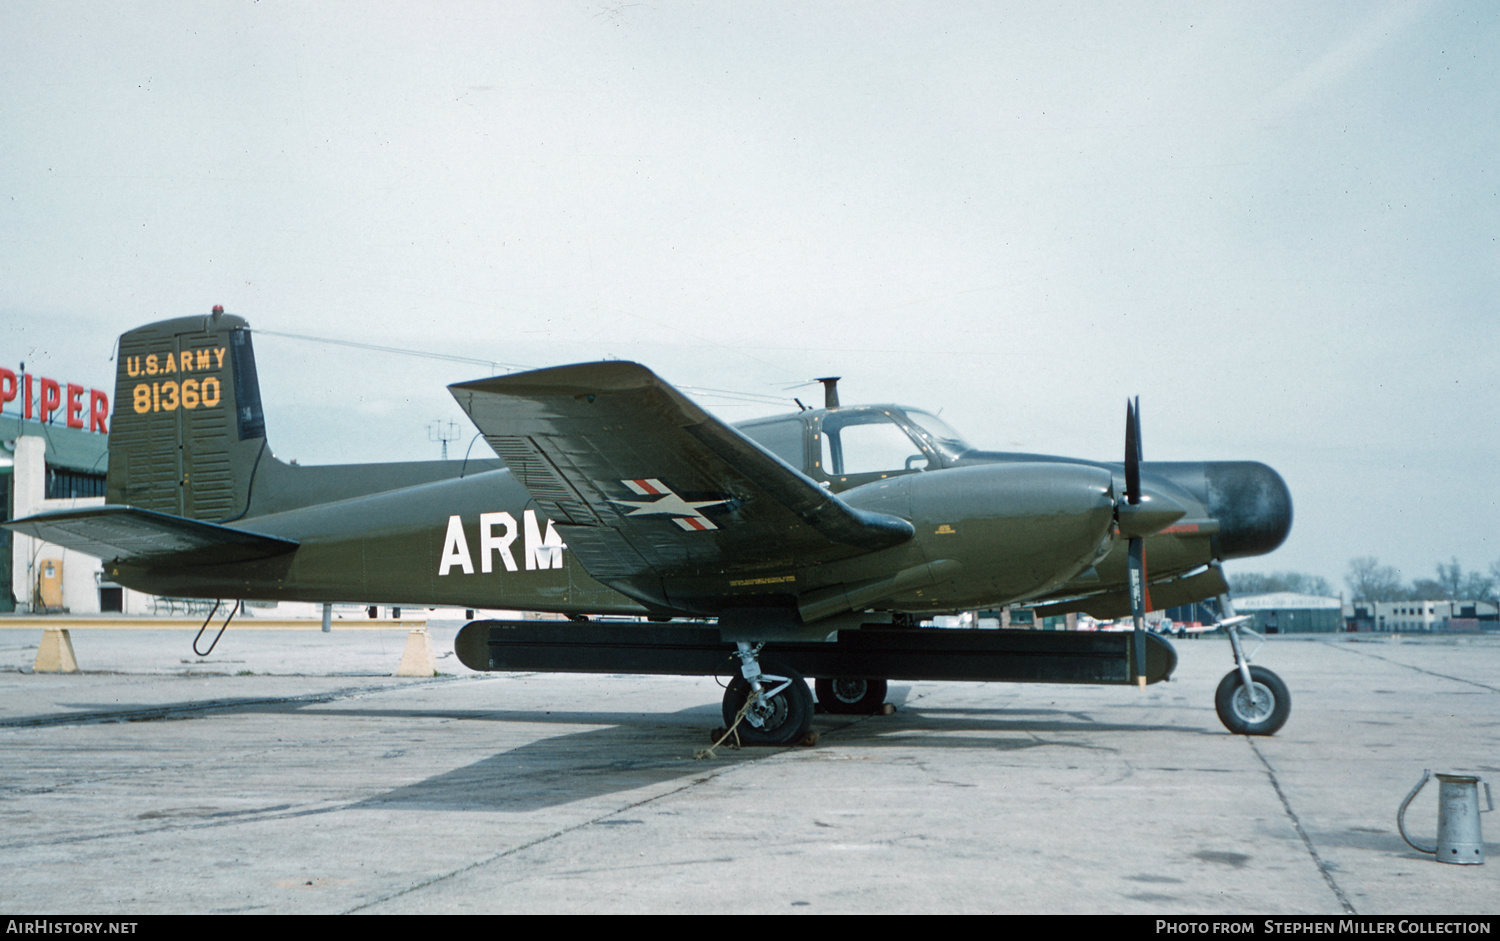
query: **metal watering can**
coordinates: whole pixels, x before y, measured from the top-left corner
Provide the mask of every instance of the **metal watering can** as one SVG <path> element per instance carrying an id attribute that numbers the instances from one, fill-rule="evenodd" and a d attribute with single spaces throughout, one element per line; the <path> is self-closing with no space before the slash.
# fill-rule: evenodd
<path id="1" fill-rule="evenodd" d="M 1479 807 L 1478 786 L 1482 779 L 1471 775 L 1437 774 L 1440 783 L 1437 843 L 1435 847 L 1423 846 L 1408 836 L 1404 826 L 1404 814 L 1408 806 L 1432 775 L 1429 769 L 1425 769 L 1422 778 L 1403 801 L 1398 812 L 1398 828 L 1403 839 L 1412 847 L 1445 863 L 1477 865 L 1485 863 L 1479 813 L 1495 810 L 1489 784 L 1483 781 L 1487 806 L 1482 812 Z"/>

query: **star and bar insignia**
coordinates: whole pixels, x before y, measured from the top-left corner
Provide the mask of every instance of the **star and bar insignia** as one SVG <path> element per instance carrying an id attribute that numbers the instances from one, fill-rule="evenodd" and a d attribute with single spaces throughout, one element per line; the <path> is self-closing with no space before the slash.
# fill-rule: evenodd
<path id="1" fill-rule="evenodd" d="M 643 479 L 621 480 L 623 484 L 638 496 L 652 498 L 645 500 L 614 500 L 610 501 L 622 506 L 633 507 L 626 515 L 631 516 L 656 515 L 669 515 L 678 526 L 686 531 L 704 531 L 718 529 L 716 525 L 699 511 L 704 508 L 718 506 L 728 503 L 727 499 L 700 501 L 686 501 L 658 479 Z"/>

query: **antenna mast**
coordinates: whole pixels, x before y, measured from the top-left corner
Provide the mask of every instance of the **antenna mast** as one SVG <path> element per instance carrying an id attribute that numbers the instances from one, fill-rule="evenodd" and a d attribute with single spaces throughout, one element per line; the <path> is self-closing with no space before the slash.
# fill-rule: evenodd
<path id="1" fill-rule="evenodd" d="M 442 446 L 442 460 L 448 460 L 448 442 L 455 440 L 459 437 L 456 427 L 456 423 L 449 419 L 445 429 L 441 420 L 440 420 L 427 425 L 430 441 L 440 441 Z"/>

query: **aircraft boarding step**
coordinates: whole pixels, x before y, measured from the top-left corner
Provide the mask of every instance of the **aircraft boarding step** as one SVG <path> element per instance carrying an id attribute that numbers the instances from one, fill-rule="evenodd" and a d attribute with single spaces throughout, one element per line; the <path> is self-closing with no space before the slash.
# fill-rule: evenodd
<path id="1" fill-rule="evenodd" d="M 869 624 L 862 630 L 842 632 L 835 643 L 767 643 L 765 654 L 809 677 L 1098 684 L 1130 684 L 1136 680 L 1131 657 L 1132 633 L 922 628 L 901 629 Z M 674 675 L 736 675 L 740 664 L 733 644 L 722 640 L 714 622 L 637 623 L 486 620 L 468 623 L 458 634 L 454 648 L 463 665 L 481 671 L 612 673 Z M 1178 662 L 1175 650 L 1163 637 L 1147 634 L 1146 675 L 1149 684 L 1168 678 Z"/>

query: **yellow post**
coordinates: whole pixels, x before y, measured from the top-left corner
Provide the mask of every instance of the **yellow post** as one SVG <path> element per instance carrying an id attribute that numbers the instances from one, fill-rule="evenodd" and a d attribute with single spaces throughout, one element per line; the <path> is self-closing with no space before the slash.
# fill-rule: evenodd
<path id="1" fill-rule="evenodd" d="M 425 628 L 418 628 L 410 631 L 404 653 L 396 674 L 398 676 L 412 676 L 431 677 L 436 674 L 436 666 L 430 636 Z"/>
<path id="2" fill-rule="evenodd" d="M 75 673 L 79 670 L 68 630 L 56 628 L 46 628 L 44 632 L 33 668 L 34 672 L 59 673 Z"/>

